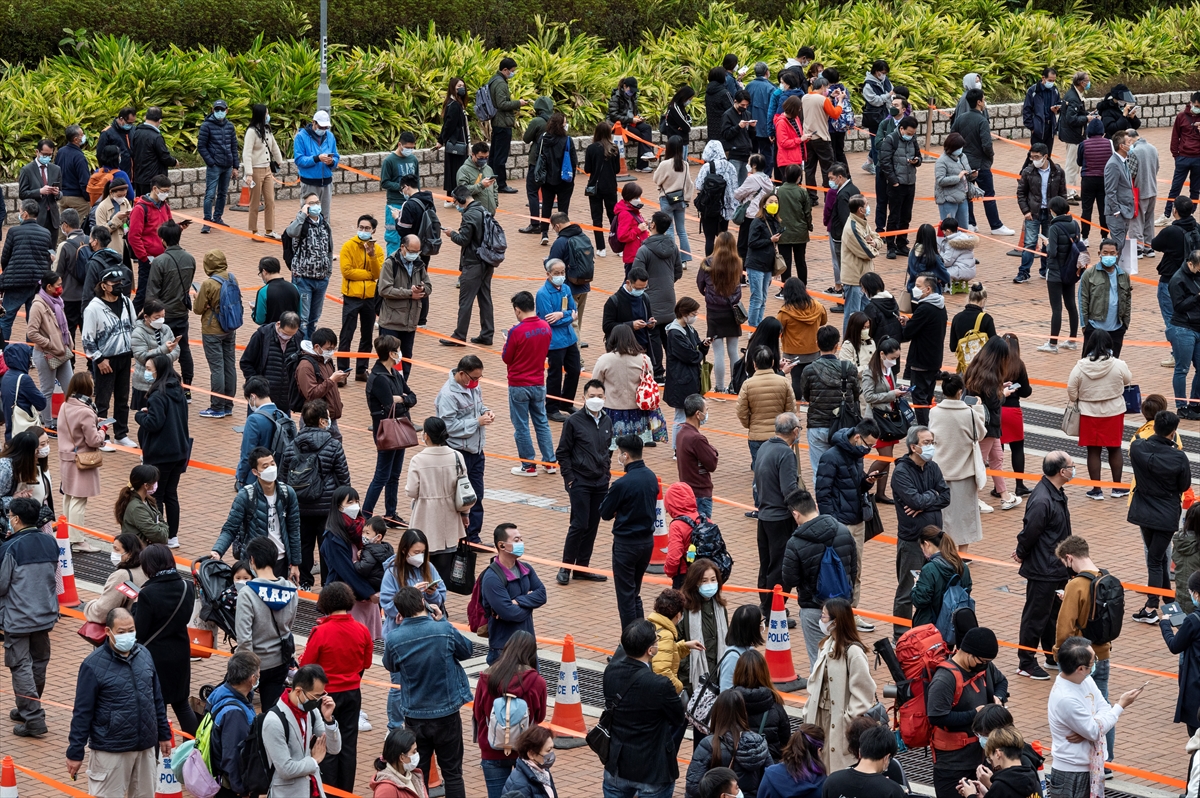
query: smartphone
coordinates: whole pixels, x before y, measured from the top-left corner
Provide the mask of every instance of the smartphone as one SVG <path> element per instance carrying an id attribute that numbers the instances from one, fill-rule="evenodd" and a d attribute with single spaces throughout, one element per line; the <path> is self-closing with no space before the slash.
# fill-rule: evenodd
<path id="1" fill-rule="evenodd" d="M 1023 386 L 1019 383 L 1012 383 L 1010 386 L 1011 389 L 1015 391 L 1020 389 Z"/>
<path id="2" fill-rule="evenodd" d="M 910 392 L 912 387 L 908 386 L 900 386 L 899 390 L 900 390 L 902 394 L 906 394 Z"/>
<path id="3" fill-rule="evenodd" d="M 100 426 L 109 426 L 115 424 L 115 418 L 109 417 L 104 419 L 103 419 L 98 422 Z"/>
<path id="4" fill-rule="evenodd" d="M 192 222 L 192 219 L 185 219 L 179 222 L 180 227 L 185 228 L 189 227 Z"/>
<path id="5" fill-rule="evenodd" d="M 1055 593 L 1059 599 L 1060 600 L 1064 599 L 1065 591 L 1060 589 L 1061 590 L 1056 590 Z"/>
<path id="6" fill-rule="evenodd" d="M 918 580 L 921 572 L 918 570 L 911 570 L 910 573 L 915 581 Z"/>
<path id="7" fill-rule="evenodd" d="M 1147 679 L 1138 689 L 1140 691 L 1144 690 L 1149 684 L 1150 684 L 1151 680 Z"/>

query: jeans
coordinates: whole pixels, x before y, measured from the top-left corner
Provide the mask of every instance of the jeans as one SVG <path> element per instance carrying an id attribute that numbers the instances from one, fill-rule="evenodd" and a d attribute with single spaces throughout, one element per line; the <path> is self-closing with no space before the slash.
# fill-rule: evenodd
<path id="1" fill-rule="evenodd" d="M 34 297 L 38 291 L 38 286 L 24 288 L 14 288 L 5 290 L 0 305 L 4 309 L 4 314 L 0 319 L 0 329 L 3 333 L 3 343 L 7 343 L 11 338 L 13 325 L 15 320 L 17 311 L 23 306 L 25 308 L 27 321 L 30 308 Z"/>
<path id="2" fill-rule="evenodd" d="M 444 717 L 429 719 L 405 718 L 405 725 L 416 737 L 417 748 L 422 762 L 429 763 L 435 754 L 445 783 L 445 798 L 466 798 L 462 769 L 464 749 L 463 742 L 464 736 L 460 716 L 457 711 Z M 429 768 L 424 769 L 426 790 L 428 790 Z"/>
<path id="3" fill-rule="evenodd" d="M 1018 642 L 1023 648 L 1018 651 L 1019 667 L 1027 671 L 1037 665 L 1036 652 L 1028 649 L 1035 649 L 1040 646 L 1046 656 L 1051 656 L 1056 640 L 1056 625 L 1062 602 L 1055 592 L 1065 586 L 1065 580 L 1050 581 L 1040 580 L 1027 580 L 1025 601 L 1021 616 Z"/>
<path id="4" fill-rule="evenodd" d="M 481 759 L 480 763 L 486 784 L 488 798 L 502 798 L 505 784 L 513 769 L 514 764 L 512 760 L 497 760 Z"/>
<path id="5" fill-rule="evenodd" d="M 1103 696 L 1107 701 L 1109 684 L 1110 666 L 1110 660 L 1104 659 L 1095 661 L 1095 670 L 1092 675 L 1092 679 Z M 1107 731 L 1106 735 L 1107 761 L 1111 762 L 1114 758 L 1115 726 Z"/>
<path id="6" fill-rule="evenodd" d="M 1200 333 L 1188 327 L 1174 327 L 1168 329 L 1168 338 L 1172 345 L 1172 352 L 1175 362 L 1172 384 L 1177 407 L 1182 410 L 1188 404 L 1181 399 L 1188 397 L 1194 400 L 1200 400 Z M 1191 394 L 1186 393 L 1188 368 L 1195 368 L 1192 381 Z"/>
<path id="7" fill-rule="evenodd" d="M 1022 245 L 1025 249 L 1021 255 L 1021 261 L 1019 269 L 1019 275 L 1029 277 L 1034 256 L 1032 250 L 1037 249 L 1038 235 L 1048 235 L 1050 218 L 1048 210 L 1043 208 L 1035 218 L 1024 220 L 1024 232 Z M 1047 268 L 1045 257 L 1040 257 L 1040 271 L 1044 273 Z"/>
<path id="8" fill-rule="evenodd" d="M 299 292 L 301 300 L 300 312 L 301 320 L 301 332 L 304 340 L 310 340 L 317 327 L 322 312 L 325 295 L 329 282 L 329 278 L 321 279 L 300 277 L 293 274 L 292 282 Z"/>
<path id="9" fill-rule="evenodd" d="M 654 785 L 634 782 L 619 777 L 605 771 L 603 777 L 602 798 L 657 798 L 672 798 L 675 787 L 675 782 Z"/>
<path id="10" fill-rule="evenodd" d="M 763 173 L 769 176 L 773 174 L 774 164 L 774 144 L 769 136 L 760 136 L 756 135 L 752 140 L 754 152 L 763 156 L 766 161 L 766 166 L 763 170 Z"/>
<path id="11" fill-rule="evenodd" d="M 51 369 L 41 349 L 34 348 L 32 356 L 33 362 L 37 369 L 39 388 L 46 402 L 46 407 L 41 412 L 43 427 L 53 426 L 56 422 L 52 410 L 52 398 L 54 387 L 56 381 L 61 385 L 64 393 L 73 375 L 71 359 L 66 360 L 55 369 Z"/>
<path id="12" fill-rule="evenodd" d="M 275 705 L 284 692 L 286 682 L 289 672 L 289 663 L 283 663 L 275 667 L 261 670 L 258 691 L 262 705 L 270 707 Z"/>
<path id="13" fill-rule="evenodd" d="M 1189 196 L 1194 201 L 1200 198 L 1200 157 L 1180 157 L 1174 159 L 1174 171 L 1168 196 L 1172 198 L 1177 197 L 1182 189 L 1185 180 L 1189 181 Z M 1174 206 L 1173 200 L 1168 199 L 1164 208 L 1164 216 L 1170 217 Z"/>
<path id="14" fill-rule="evenodd" d="M 582 485 L 576 482 L 568 490 L 570 509 L 569 527 L 564 541 L 562 559 L 562 563 L 589 566 L 600 520 L 599 508 L 608 491 L 608 484 L 598 485 Z"/>
<path id="15" fill-rule="evenodd" d="M 696 497 L 696 501 L 698 514 L 702 517 L 711 519 L 713 511 L 713 499 L 710 495 L 709 497 Z"/>
<path id="16" fill-rule="evenodd" d="M 1146 559 L 1148 574 L 1148 586 L 1169 589 L 1171 585 L 1170 580 L 1168 552 L 1174 530 L 1157 530 L 1144 527 L 1140 527 L 1141 534 L 1146 550 Z M 1158 595 L 1151 594 L 1147 596 L 1145 607 L 1158 608 L 1160 601 Z"/>
<path id="17" fill-rule="evenodd" d="M 223 216 L 231 173 L 231 168 L 206 167 L 206 187 L 203 205 L 203 217 L 205 221 L 214 221 L 223 224 Z"/>
<path id="18" fill-rule="evenodd" d="M 398 497 L 398 484 L 403 465 L 405 449 L 389 450 L 377 450 L 377 461 L 373 478 L 367 490 L 362 508 L 365 517 L 373 514 L 379 495 L 383 491 L 385 499 L 385 516 L 396 517 Z"/>
<path id="19" fill-rule="evenodd" d="M 967 201 L 957 203 L 942 203 L 938 204 L 939 214 L 939 219 L 955 218 L 959 225 L 960 229 L 966 231 L 969 224 L 969 209 Z"/>
<path id="20" fill-rule="evenodd" d="M 1056 345 L 1058 336 L 1061 330 L 1061 318 L 1063 305 L 1065 304 L 1068 314 L 1071 338 L 1076 337 L 1078 332 L 1079 314 L 1077 304 L 1077 293 L 1074 286 L 1068 286 L 1065 291 L 1062 282 L 1056 282 L 1047 281 L 1047 289 L 1049 294 L 1051 311 L 1051 334 L 1049 342 Z"/>
<path id="21" fill-rule="evenodd" d="M 573 344 L 567 347 L 549 350 L 546 384 L 546 402 L 545 407 L 547 412 L 559 411 L 565 413 L 571 413 L 578 386 L 582 366 L 578 345 Z"/>
<path id="22" fill-rule="evenodd" d="M 534 457 L 533 443 L 529 431 L 529 422 L 531 418 L 541 454 L 543 463 L 556 463 L 554 446 L 546 413 L 546 391 L 544 387 L 538 386 L 512 387 L 508 388 L 510 417 L 514 427 L 515 442 L 524 467 L 536 467 L 532 461 Z"/>
<path id="23" fill-rule="evenodd" d="M 984 197 L 996 197 L 993 176 L 990 167 L 979 167 L 975 185 L 984 191 Z M 986 216 L 991 229 L 997 229 L 1003 226 L 998 212 L 996 200 L 992 199 L 985 199 L 983 203 Z M 968 202 L 968 211 L 970 224 L 975 224 L 974 209 L 974 202 Z"/>
<path id="24" fill-rule="evenodd" d="M 496 178 L 498 188 L 503 189 L 507 187 L 507 178 L 506 165 L 510 152 L 513 132 L 512 128 L 499 127 L 493 124 L 491 131 L 491 138 L 488 162 Z"/>
<path id="25" fill-rule="evenodd" d="M 748 278 L 751 294 L 748 316 L 748 324 L 756 327 L 763 321 L 765 306 L 765 300 L 770 289 L 773 275 L 771 271 L 760 271 L 753 269 L 748 269 Z"/>
<path id="26" fill-rule="evenodd" d="M 809 446 L 809 456 L 811 469 L 810 473 L 815 477 L 821 456 L 831 447 L 830 436 L 830 431 L 829 427 L 817 428 L 810 425 L 807 430 L 807 439 Z"/>
<path id="27" fill-rule="evenodd" d="M 359 327 L 360 337 L 357 352 L 370 354 L 373 350 L 373 336 L 378 305 L 378 297 L 368 298 L 367 299 L 343 296 L 342 324 L 339 336 L 338 349 L 343 352 L 351 351 L 355 329 Z M 355 362 L 355 373 L 366 374 L 370 358 L 358 358 Z M 344 370 L 349 367 L 349 358 L 338 358 L 337 364 L 339 369 Z"/>
<path id="28" fill-rule="evenodd" d="M 1159 308 L 1163 319 L 1164 324 L 1165 338 L 1171 342 L 1173 326 L 1171 323 L 1171 318 L 1173 314 L 1173 304 L 1169 292 L 1169 280 L 1160 278 L 1157 288 L 1157 299 Z"/>
<path id="29" fill-rule="evenodd" d="M 759 440 L 748 440 L 748 446 L 751 458 L 751 471 L 754 468 L 758 452 L 764 442 Z"/>
<path id="30" fill-rule="evenodd" d="M 403 204 L 395 204 L 385 203 L 384 217 L 385 227 L 384 235 L 385 249 L 385 254 L 389 259 L 400 247 L 400 242 L 401 236 L 397 228 L 396 216 L 401 212 Z"/>
<path id="31" fill-rule="evenodd" d="M 108 416 L 110 400 L 114 403 L 113 417 L 115 422 L 113 426 L 113 434 L 118 441 L 128 436 L 129 405 L 131 376 L 130 370 L 132 358 L 131 352 L 106 358 L 111 370 L 108 374 L 102 373 L 95 365 L 92 369 L 95 386 L 95 400 L 98 416 L 102 419 Z"/>
<path id="32" fill-rule="evenodd" d="M 642 580 L 650 561 L 653 549 L 653 539 L 627 542 L 620 538 L 615 538 L 611 550 L 611 567 L 621 627 L 623 629 L 631 622 L 644 618 L 643 605 L 640 595 Z"/>
<path id="33" fill-rule="evenodd" d="M 210 409 L 232 413 L 236 391 L 236 366 L 235 353 L 236 331 L 219 335 L 213 334 L 202 334 L 202 343 L 205 356 L 210 372 L 210 389 L 213 394 L 210 400 Z"/>
<path id="34" fill-rule="evenodd" d="M 681 256 L 681 260 L 685 263 L 692 259 L 689 241 L 686 228 L 686 211 L 688 204 L 685 200 L 677 203 L 671 203 L 664 197 L 659 197 L 660 209 L 672 217 L 672 224 L 667 233 L 668 237 L 675 233 L 678 237 L 678 244 Z"/>
<path id="35" fill-rule="evenodd" d="M 843 285 L 844 292 L 843 294 L 844 302 L 843 329 L 843 336 L 845 333 L 845 326 L 847 325 L 851 315 L 855 312 L 862 311 L 868 302 L 865 293 L 860 286 Z"/>
<path id="36" fill-rule="evenodd" d="M 484 514 L 483 504 L 484 492 L 485 457 L 483 453 L 473 453 L 463 450 L 458 450 L 464 459 L 468 478 L 477 496 L 477 502 L 469 509 L 469 522 L 464 535 L 472 542 L 480 542 L 480 535 Z"/>

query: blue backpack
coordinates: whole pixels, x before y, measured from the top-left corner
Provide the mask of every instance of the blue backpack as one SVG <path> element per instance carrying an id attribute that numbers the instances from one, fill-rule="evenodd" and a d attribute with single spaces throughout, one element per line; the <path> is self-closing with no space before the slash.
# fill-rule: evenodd
<path id="1" fill-rule="evenodd" d="M 957 611 L 964 608 L 974 611 L 976 601 L 960 586 L 960 576 L 956 573 L 951 579 L 943 595 L 942 605 L 934 625 L 941 634 L 948 647 L 956 647 L 954 617 Z"/>
<path id="2" fill-rule="evenodd" d="M 220 284 L 219 303 L 217 314 L 217 322 L 226 333 L 239 329 L 243 323 L 243 308 L 240 289 L 235 277 L 231 273 L 226 279 L 216 276 L 212 278 Z"/>
<path id="3" fill-rule="evenodd" d="M 832 598 L 852 598 L 852 588 L 841 559 L 832 546 L 826 546 L 819 569 L 816 587 L 816 598 L 822 602 Z"/>

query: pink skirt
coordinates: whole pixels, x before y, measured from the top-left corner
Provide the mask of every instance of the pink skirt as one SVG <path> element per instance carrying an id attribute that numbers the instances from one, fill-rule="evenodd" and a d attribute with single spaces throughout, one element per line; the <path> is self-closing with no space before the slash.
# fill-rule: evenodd
<path id="1" fill-rule="evenodd" d="M 373 640 L 383 640 L 380 606 L 368 600 L 364 601 L 357 601 L 349 613 L 354 618 L 365 626 L 371 634 Z"/>
<path id="2" fill-rule="evenodd" d="M 1023 417 L 1023 410 L 1019 407 L 1006 407 L 1001 408 L 1001 444 L 1024 440 Z"/>
<path id="3" fill-rule="evenodd" d="M 1107 447 L 1119 447 L 1123 445 L 1124 429 L 1124 414 L 1107 417 L 1095 417 L 1081 414 L 1078 446 Z"/>

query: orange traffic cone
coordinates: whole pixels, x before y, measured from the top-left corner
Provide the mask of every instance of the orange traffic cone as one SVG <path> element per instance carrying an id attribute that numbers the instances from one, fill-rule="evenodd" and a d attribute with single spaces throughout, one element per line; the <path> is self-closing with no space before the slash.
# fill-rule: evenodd
<path id="1" fill-rule="evenodd" d="M 656 505 L 656 513 L 654 525 L 653 546 L 650 563 L 647 568 L 647 572 L 653 574 L 663 574 L 666 558 L 668 543 L 668 527 L 665 512 L 661 478 L 658 485 L 658 493 Z"/>
<path id="2" fill-rule="evenodd" d="M 80 599 L 76 587 L 73 567 L 72 554 L 65 516 L 59 516 L 56 525 L 56 539 L 59 547 L 58 564 L 56 575 L 56 581 L 58 597 L 58 603 L 62 606 L 74 607 L 80 604 Z"/>
<path id="3" fill-rule="evenodd" d="M 586 744 L 587 729 L 582 713 L 578 671 L 572 635 L 567 634 L 564 639 L 563 653 L 558 676 L 554 711 L 550 725 L 577 732 L 577 735 L 561 734 L 554 729 L 554 748 L 565 749 L 579 748 Z"/>
<path id="4" fill-rule="evenodd" d="M 157 781 L 155 789 L 154 798 L 169 798 L 182 795 L 182 785 L 176 777 L 171 766 L 171 756 L 160 756 L 159 761 Z M 174 749 L 175 741 L 173 727 L 169 725 L 171 732 L 171 745 Z"/>
<path id="5" fill-rule="evenodd" d="M 18 790 L 15 775 L 15 768 L 11 756 L 5 756 L 3 759 L 2 769 L 0 769 L 0 798 L 18 798 Z"/>
<path id="6" fill-rule="evenodd" d="M 612 137 L 617 146 L 620 158 L 620 166 L 617 178 L 617 182 L 626 182 L 635 180 L 634 176 L 628 172 L 626 160 L 626 141 L 624 128 L 620 121 L 616 121 L 613 125 Z"/>
<path id="7" fill-rule="evenodd" d="M 436 762 L 436 755 L 433 755 L 429 764 L 428 778 L 427 782 L 428 786 L 428 794 L 429 798 L 440 798 L 445 795 L 445 786 Z"/>
<path id="8" fill-rule="evenodd" d="M 790 639 L 781 586 L 775 585 L 773 593 L 772 607 L 770 615 L 765 655 L 773 684 L 779 691 L 790 692 L 805 688 L 806 683 L 797 676 L 792 657 Z"/>

